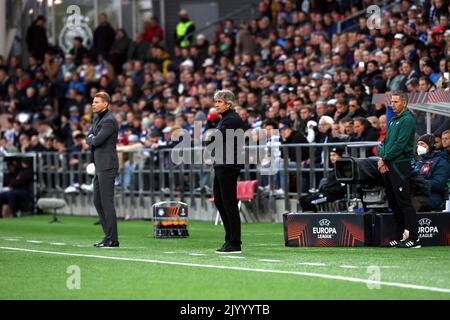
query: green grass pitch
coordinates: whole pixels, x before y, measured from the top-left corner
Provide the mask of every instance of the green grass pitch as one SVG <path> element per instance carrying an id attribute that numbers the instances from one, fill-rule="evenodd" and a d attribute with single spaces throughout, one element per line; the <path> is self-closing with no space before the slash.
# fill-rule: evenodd
<path id="1" fill-rule="evenodd" d="M 223 226 L 215 226 L 209 222 L 189 222 L 190 237 L 186 239 L 153 239 L 152 234 L 152 221 L 119 221 L 120 248 L 102 249 L 91 246 L 102 238 L 101 227 L 92 225 L 96 218 L 60 216 L 61 224 L 49 224 L 50 216 L 33 216 L 18 219 L 0 220 L 0 299 L 165 299 L 170 300 L 201 299 L 284 299 L 450 299 L 450 247 L 426 247 L 419 249 L 359 248 L 292 248 L 284 246 L 282 224 L 260 223 L 242 225 L 243 251 L 242 255 L 225 256 L 216 254 L 214 250 L 223 244 Z"/>

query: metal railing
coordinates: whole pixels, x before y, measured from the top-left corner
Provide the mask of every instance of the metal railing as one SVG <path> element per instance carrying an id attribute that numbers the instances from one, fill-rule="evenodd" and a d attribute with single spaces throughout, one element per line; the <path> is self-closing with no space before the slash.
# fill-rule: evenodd
<path id="1" fill-rule="evenodd" d="M 145 149 L 139 152 L 127 153 L 119 152 L 120 167 L 116 180 L 116 189 L 115 198 L 118 217 L 143 218 L 151 218 L 151 205 L 159 201 L 176 200 L 188 203 L 192 210 L 199 212 L 198 218 L 208 220 L 214 216 L 215 210 L 210 201 L 214 171 L 212 165 L 190 164 L 175 165 L 170 159 L 171 148 L 155 151 Z M 309 159 L 307 160 L 294 162 L 286 157 L 277 162 L 278 173 L 265 175 L 259 158 L 257 164 L 246 162 L 240 176 L 240 180 L 258 180 L 258 186 L 254 203 L 256 212 L 265 211 L 270 216 L 276 215 L 280 210 L 285 211 L 298 210 L 291 205 L 311 189 L 316 189 L 322 177 L 327 177 L 332 169 L 328 161 L 331 148 L 337 145 L 346 148 L 346 155 L 365 157 L 367 150 L 378 144 L 377 142 L 352 143 L 312 144 L 297 144 L 281 145 L 280 149 L 286 156 L 291 148 L 295 149 L 296 159 Z M 36 154 L 36 188 L 38 197 L 50 196 L 67 199 L 70 206 L 70 214 L 83 215 L 96 215 L 92 202 L 92 177 L 85 172 L 91 154 L 82 152 L 70 153 L 43 152 Z M 279 187 L 285 191 L 284 197 L 280 197 L 273 191 Z M 309 155 L 304 157 L 305 147 Z M 196 150 L 191 147 L 192 157 Z M 247 146 L 245 150 L 249 151 L 251 147 Z"/>

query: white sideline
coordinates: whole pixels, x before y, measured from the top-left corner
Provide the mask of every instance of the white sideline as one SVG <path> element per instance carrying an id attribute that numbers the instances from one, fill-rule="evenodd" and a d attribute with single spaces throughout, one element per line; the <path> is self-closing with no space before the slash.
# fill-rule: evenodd
<path id="1" fill-rule="evenodd" d="M 279 270 L 261 269 L 240 267 L 213 265 L 208 265 L 191 263 L 166 261 L 135 258 L 131 258 L 108 256 L 85 254 L 61 252 L 48 251 L 9 247 L 0 247 L 0 249 L 6 250 L 28 252 L 48 254 L 68 256 L 104 259 L 123 261 L 144 262 L 158 264 L 175 265 L 193 267 L 209 268 L 214 269 L 233 270 L 248 271 L 265 273 L 286 274 L 320 278 L 345 281 L 368 284 L 374 284 L 401 288 L 422 290 L 429 291 L 446 293 L 450 293 L 450 289 L 444 288 L 431 287 L 419 285 L 399 283 L 393 282 L 377 281 L 352 277 L 306 272 L 300 272 Z"/>
<path id="2" fill-rule="evenodd" d="M 258 259 L 258 261 L 265 262 L 281 262 L 281 260 L 267 259 Z"/>
<path id="3" fill-rule="evenodd" d="M 300 265 L 316 266 L 326 266 L 326 264 L 324 263 L 319 263 L 307 262 L 303 262 L 301 263 L 297 263 Z"/>

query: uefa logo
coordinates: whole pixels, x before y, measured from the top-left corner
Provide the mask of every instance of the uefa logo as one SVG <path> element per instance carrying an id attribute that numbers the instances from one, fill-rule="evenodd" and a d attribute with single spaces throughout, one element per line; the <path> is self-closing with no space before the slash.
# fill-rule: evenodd
<path id="1" fill-rule="evenodd" d="M 418 221 L 418 222 L 420 226 L 430 226 L 432 222 L 430 219 L 426 218 L 423 218 Z"/>
<path id="2" fill-rule="evenodd" d="M 318 223 L 320 227 L 313 227 L 312 229 L 312 233 L 317 236 L 318 239 L 332 239 L 337 233 L 337 231 L 335 227 L 329 226 L 331 225 L 331 221 L 327 219 L 322 219 L 318 221 Z"/>
<path id="3" fill-rule="evenodd" d="M 423 218 L 418 221 L 419 226 L 418 230 L 419 238 L 432 238 L 439 233 L 438 227 L 432 225 L 432 220 L 428 218 Z"/>
<path id="4" fill-rule="evenodd" d="M 322 219 L 319 221 L 319 225 L 322 227 L 327 226 L 325 227 L 329 227 L 330 223 L 331 223 L 330 220 L 326 219 Z"/>

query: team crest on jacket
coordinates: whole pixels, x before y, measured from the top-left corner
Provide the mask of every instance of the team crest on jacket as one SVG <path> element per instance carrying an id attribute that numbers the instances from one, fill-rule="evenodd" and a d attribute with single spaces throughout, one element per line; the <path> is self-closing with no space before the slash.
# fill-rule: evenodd
<path id="1" fill-rule="evenodd" d="M 428 163 L 426 164 L 422 167 L 421 172 L 424 174 L 428 173 L 429 169 L 430 171 L 430 166 Z"/>

